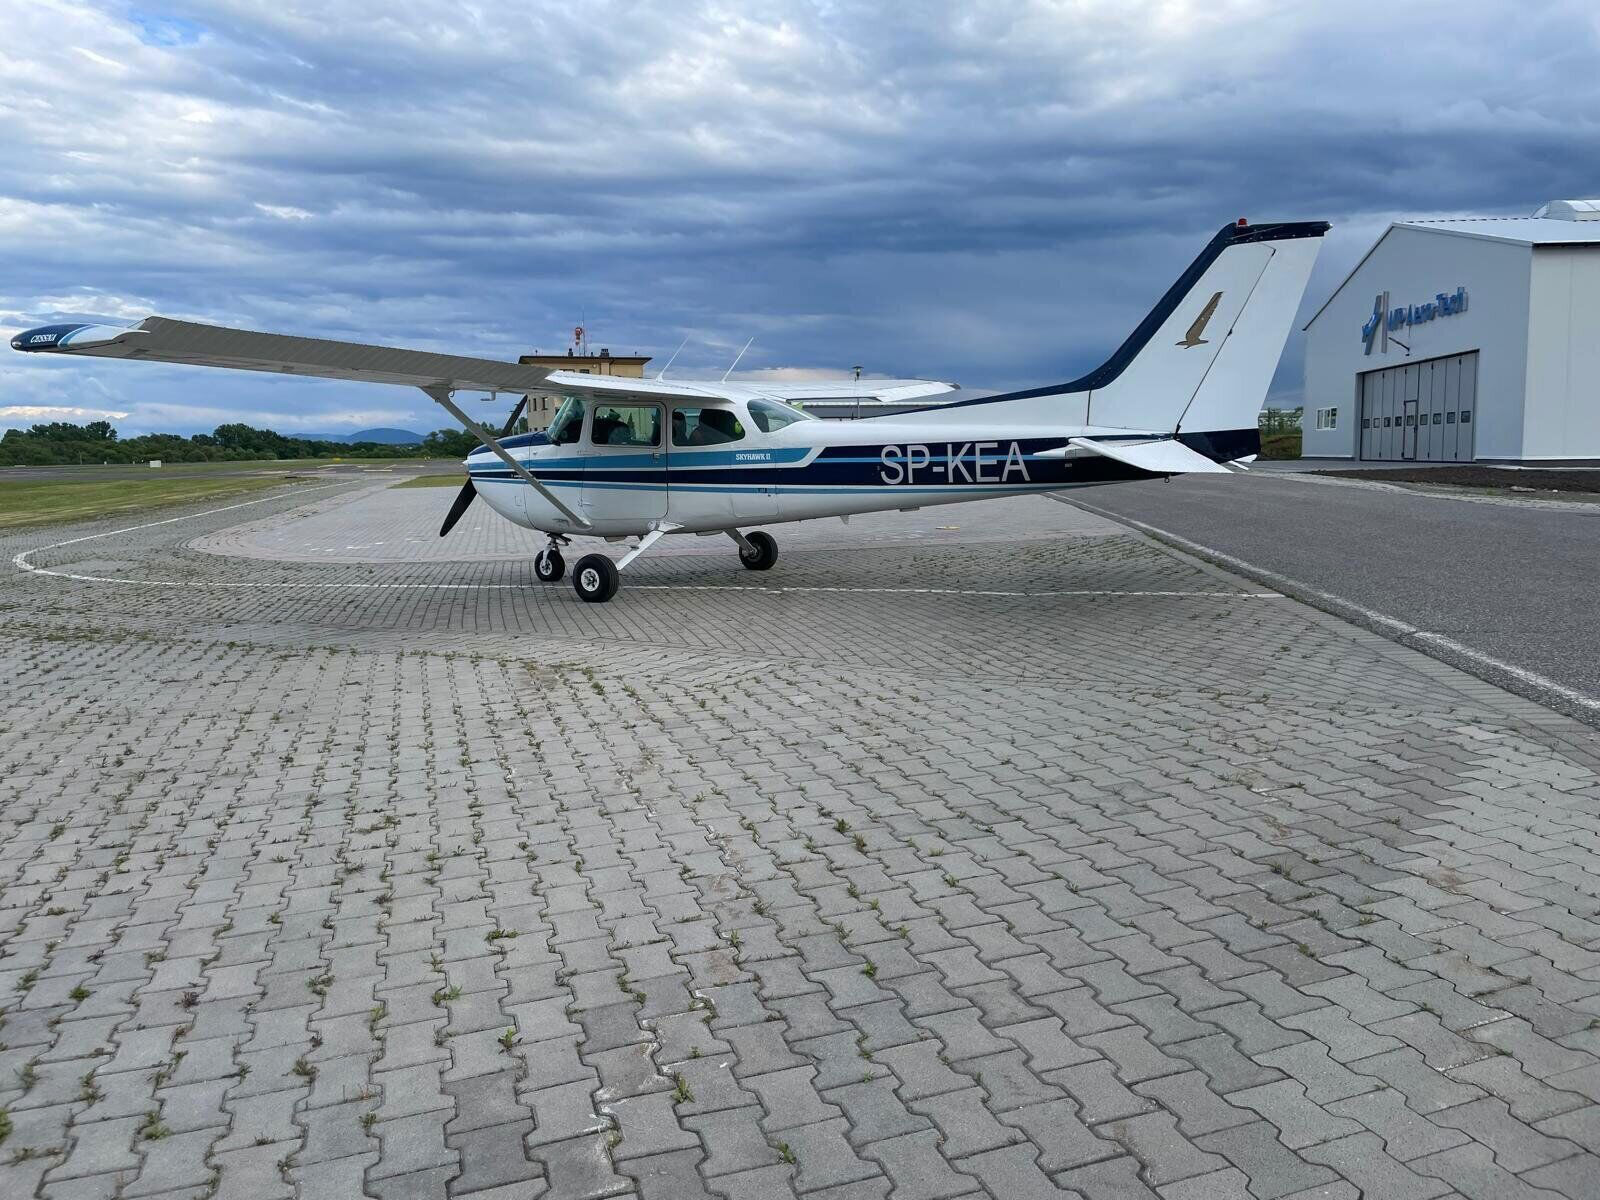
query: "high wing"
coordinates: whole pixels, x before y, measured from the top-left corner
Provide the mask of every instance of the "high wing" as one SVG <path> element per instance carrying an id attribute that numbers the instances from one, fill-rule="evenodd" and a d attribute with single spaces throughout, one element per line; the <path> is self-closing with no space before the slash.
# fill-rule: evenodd
<path id="1" fill-rule="evenodd" d="M 332 340 L 235 329 L 152 316 L 128 328 L 85 323 L 56 325 L 27 331 L 11 339 L 13 350 L 210 366 L 282 374 L 456 390 L 526 393 L 540 390 L 551 371 L 547 368 L 485 359 Z"/>
<path id="2" fill-rule="evenodd" d="M 26 352 L 165 362 L 417 387 L 450 413 L 487 448 L 579 528 L 591 523 L 564 503 L 501 446 L 497 438 L 455 404 L 456 391 L 531 393 L 540 391 L 551 372 L 548 368 L 422 351 L 234 329 L 152 316 L 128 328 L 80 322 L 32 329 L 12 338 L 11 348 Z"/>
<path id="3" fill-rule="evenodd" d="M 494 360 L 316 338 L 251 331 L 152 316 L 128 327 L 81 322 L 35 328 L 13 337 L 11 347 L 18 351 L 199 365 L 290 375 L 361 381 L 457 391 L 653 396 L 727 400 L 761 398 L 790 402 L 830 400 L 903 401 L 955 391 L 955 385 L 933 380 L 878 379 L 821 381 L 692 381 L 602 376 Z"/>

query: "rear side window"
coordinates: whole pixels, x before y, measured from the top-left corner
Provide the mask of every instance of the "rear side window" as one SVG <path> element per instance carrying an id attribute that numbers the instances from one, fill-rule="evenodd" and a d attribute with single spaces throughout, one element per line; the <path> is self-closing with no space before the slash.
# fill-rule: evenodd
<path id="1" fill-rule="evenodd" d="M 786 426 L 813 418 L 787 405 L 770 401 L 756 399 L 749 402 L 750 419 L 762 433 L 771 433 Z"/>
<path id="2" fill-rule="evenodd" d="M 690 447 L 723 444 L 740 440 L 745 437 L 745 430 L 736 412 L 727 408 L 675 408 L 672 415 L 672 442 L 674 446 Z"/>

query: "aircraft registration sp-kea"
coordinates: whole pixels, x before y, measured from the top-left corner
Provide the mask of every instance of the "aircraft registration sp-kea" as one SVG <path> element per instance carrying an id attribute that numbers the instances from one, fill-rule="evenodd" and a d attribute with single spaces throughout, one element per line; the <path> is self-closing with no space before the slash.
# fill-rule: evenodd
<path id="1" fill-rule="evenodd" d="M 1105 364 L 1071 382 L 847 421 L 820 421 L 792 403 L 840 393 L 839 385 L 789 385 L 598 376 L 477 358 L 225 328 L 152 316 L 128 327 L 73 322 L 26 331 L 10 342 L 17 351 L 191 364 L 419 387 L 484 444 L 466 459 L 469 477 L 439 531 L 447 535 L 477 494 L 504 518 L 549 536 L 533 567 L 540 581 L 556 582 L 566 574 L 562 551 L 578 535 L 637 541 L 619 560 L 592 552 L 574 564 L 574 586 L 581 600 L 604 603 L 616 593 L 620 572 L 667 534 L 725 534 L 734 540 L 744 567 L 765 572 L 777 559 L 776 541 L 756 526 L 1196 473 L 1241 470 L 1259 453 L 1258 415 L 1328 224 L 1320 221 L 1250 225 L 1243 221 L 1222 228 Z M 456 402 L 463 392 L 522 396 L 498 435 L 475 422 Z M 511 433 L 530 394 L 564 398 L 547 432 Z M 877 381 L 866 388 L 877 399 L 905 400 L 947 393 L 952 385 L 928 381 Z"/>

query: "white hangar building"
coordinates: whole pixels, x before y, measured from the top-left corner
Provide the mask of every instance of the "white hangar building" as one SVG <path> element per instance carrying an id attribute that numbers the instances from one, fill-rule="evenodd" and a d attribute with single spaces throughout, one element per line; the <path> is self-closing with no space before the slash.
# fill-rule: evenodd
<path id="1" fill-rule="evenodd" d="M 1303 453 L 1306 457 L 1543 464 L 1600 462 L 1600 200 L 1551 201 L 1530 217 L 1417 220 L 1392 224 L 1306 325 Z"/>

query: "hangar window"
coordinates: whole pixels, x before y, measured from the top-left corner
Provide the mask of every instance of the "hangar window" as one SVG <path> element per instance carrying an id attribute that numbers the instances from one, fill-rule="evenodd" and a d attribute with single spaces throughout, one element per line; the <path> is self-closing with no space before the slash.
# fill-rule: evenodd
<path id="1" fill-rule="evenodd" d="M 703 446 L 727 443 L 742 439 L 746 433 L 735 412 L 725 408 L 675 408 L 672 415 L 672 442 L 674 446 Z"/>
<path id="2" fill-rule="evenodd" d="M 1442 423 L 1442 413 L 1434 412 L 1432 423 L 1437 426 Z"/>
<path id="3" fill-rule="evenodd" d="M 1329 407 L 1316 410 L 1316 429 L 1321 430 L 1332 430 L 1337 428 L 1338 407 Z"/>
<path id="4" fill-rule="evenodd" d="M 1453 424 L 1456 420 L 1456 414 L 1454 410 L 1445 413 L 1446 423 Z"/>
<path id="5" fill-rule="evenodd" d="M 1471 410 L 1462 410 L 1460 414 L 1460 423 L 1470 423 L 1471 419 Z"/>
<path id="6" fill-rule="evenodd" d="M 1371 420 L 1367 418 L 1363 418 L 1361 427 L 1364 429 L 1370 428 L 1371 424 Z"/>

